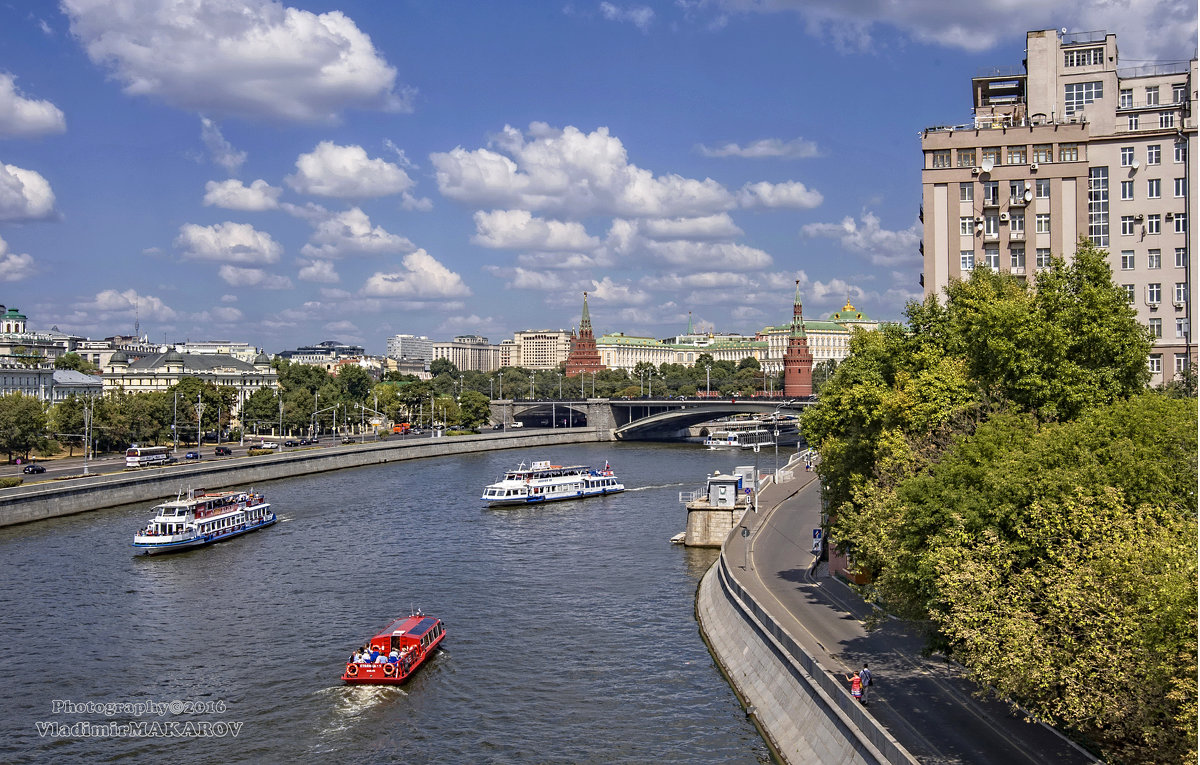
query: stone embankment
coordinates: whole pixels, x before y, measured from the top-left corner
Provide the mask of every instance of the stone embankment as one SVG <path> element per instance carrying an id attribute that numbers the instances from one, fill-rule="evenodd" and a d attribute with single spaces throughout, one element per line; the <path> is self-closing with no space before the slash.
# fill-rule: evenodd
<path id="1" fill-rule="evenodd" d="M 242 457 L 167 467 L 144 468 L 132 471 L 54 481 L 0 490 L 0 526 L 13 525 L 132 503 L 157 501 L 188 488 L 212 489 L 257 484 L 266 481 L 319 472 L 420 458 L 444 456 L 491 450 L 528 448 L 611 440 L 610 431 L 590 428 L 575 428 L 508 433 L 488 433 L 470 436 L 395 439 L 383 442 L 289 451 L 278 454 Z"/>

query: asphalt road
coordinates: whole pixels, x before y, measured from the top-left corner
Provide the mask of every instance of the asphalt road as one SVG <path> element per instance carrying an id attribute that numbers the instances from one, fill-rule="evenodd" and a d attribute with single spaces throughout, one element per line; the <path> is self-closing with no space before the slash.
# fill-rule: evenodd
<path id="1" fill-rule="evenodd" d="M 727 558 L 737 578 L 807 650 L 849 690 L 845 675 L 869 663 L 874 682 L 868 690 L 868 711 L 921 763 L 1006 763 L 1038 765 L 1097 762 L 1048 727 L 1027 721 L 1025 715 L 1001 702 L 986 698 L 966 677 L 962 668 L 938 656 L 922 656 L 923 640 L 912 625 L 878 614 L 842 581 L 828 575 L 824 565 L 814 567 L 817 558 L 811 551 L 813 529 L 820 526 L 819 485 L 814 474 L 798 470 L 793 481 L 764 494 L 765 501 L 758 515 L 746 518 L 751 535 L 727 547 Z"/>

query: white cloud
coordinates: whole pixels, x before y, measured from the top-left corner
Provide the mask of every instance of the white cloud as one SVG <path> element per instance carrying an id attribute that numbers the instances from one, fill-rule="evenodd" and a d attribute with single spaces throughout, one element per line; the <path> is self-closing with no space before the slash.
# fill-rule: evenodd
<path id="1" fill-rule="evenodd" d="M 231 174 L 237 172 L 246 159 L 246 152 L 235 150 L 231 144 L 225 139 L 218 125 L 208 118 L 201 117 L 201 138 L 213 161 Z"/>
<path id="2" fill-rule="evenodd" d="M 580 271 L 597 267 L 611 267 L 617 262 L 602 249 L 592 254 L 573 252 L 562 253 L 558 252 L 547 252 L 525 253 L 518 255 L 517 260 L 519 265 L 538 271 L 555 270 L 571 270 Z"/>
<path id="3" fill-rule="evenodd" d="M 14 76 L 0 72 L 0 137 L 29 137 L 66 132 L 65 118 L 61 110 L 46 100 L 35 100 L 26 98 L 16 89 Z"/>
<path id="4" fill-rule="evenodd" d="M 731 142 L 717 147 L 697 146 L 697 150 L 703 155 L 709 157 L 735 157 L 757 159 L 761 158 L 790 159 L 810 158 L 820 156 L 820 152 L 815 142 L 801 138 L 796 138 L 786 142 L 776 138 L 758 140 L 744 146 Z"/>
<path id="5" fill-rule="evenodd" d="M 382 159 L 370 159 L 363 147 L 355 145 L 342 146 L 324 140 L 310 153 L 300 155 L 295 164 L 298 172 L 285 178 L 286 183 L 300 193 L 343 199 L 379 197 L 401 193 L 410 190 L 415 184 L 403 169 Z"/>
<path id="6" fill-rule="evenodd" d="M 223 323 L 231 323 L 240 322 L 244 317 L 243 312 L 238 308 L 226 306 L 218 306 L 211 309 L 208 313 L 214 320 Z"/>
<path id="7" fill-rule="evenodd" d="M 644 33 L 648 32 L 649 28 L 655 17 L 654 11 L 649 6 L 633 6 L 621 7 L 609 2 L 601 2 L 599 8 L 605 20 L 630 23 Z"/>
<path id="8" fill-rule="evenodd" d="M 396 71 L 377 53 L 370 39 L 343 12 L 314 13 L 285 6 L 273 0 L 169 0 L 113 3 L 106 0 L 62 0 L 61 6 L 70 19 L 72 33 L 79 39 L 93 62 L 109 69 L 129 95 L 155 97 L 179 108 L 212 114 L 299 121 L 334 121 L 343 109 L 355 107 L 408 111 L 407 93 L 395 93 Z"/>
<path id="9" fill-rule="evenodd" d="M 731 239 L 744 233 L 733 221 L 727 213 L 720 213 L 715 215 L 691 218 L 653 219 L 642 221 L 639 227 L 639 232 L 648 238 L 657 240 L 674 239 L 701 240 L 716 240 Z"/>
<path id="10" fill-rule="evenodd" d="M 767 182 L 749 183 L 743 186 L 738 195 L 740 206 L 748 208 L 756 207 L 779 208 L 810 209 L 819 206 L 823 201 L 823 196 L 817 191 L 808 189 L 805 185 L 799 182 L 792 181 L 776 184 Z"/>
<path id="11" fill-rule="evenodd" d="M 625 147 L 603 127 L 586 134 L 573 126 L 558 130 L 542 123 L 532 123 L 527 134 L 508 126 L 491 142 L 499 151 L 484 149 L 469 151 L 459 147 L 449 152 L 431 154 L 440 192 L 451 199 L 483 207 L 544 211 L 557 216 L 571 218 L 609 214 L 630 217 L 687 217 L 709 215 L 733 208 L 736 202 L 728 190 L 712 179 L 696 180 L 674 175 L 657 176 L 628 162 Z"/>
<path id="12" fill-rule="evenodd" d="M 644 251 L 655 259 L 675 267 L 703 269 L 754 270 L 769 267 L 773 261 L 770 255 L 759 249 L 745 245 L 725 242 L 701 242 L 679 241 L 657 242 L 649 241 L 644 244 Z"/>
<path id="13" fill-rule="evenodd" d="M 269 234 L 255 230 L 250 224 L 226 222 L 211 226 L 202 226 L 195 224 L 184 224 L 180 229 L 180 234 L 174 242 L 175 247 L 181 250 L 184 258 L 232 263 L 253 264 L 277 263 L 283 248 Z"/>
<path id="14" fill-rule="evenodd" d="M 308 243 L 302 247 L 301 253 L 307 257 L 324 259 L 335 258 L 354 253 L 373 254 L 413 252 L 416 248 L 410 240 L 403 236 L 392 234 L 378 226 L 373 227 L 367 215 L 360 209 L 356 207 L 342 212 L 329 214 L 324 220 L 313 221 L 315 230 Z"/>
<path id="15" fill-rule="evenodd" d="M 574 288 L 574 282 L 566 278 L 559 272 L 537 269 L 529 269 L 521 267 L 509 268 L 504 268 L 497 266 L 485 266 L 484 270 L 496 280 L 503 283 L 508 289 L 527 289 L 555 293 Z"/>
<path id="16" fill-rule="evenodd" d="M 261 211 L 279 208 L 278 200 L 283 188 L 270 186 L 265 180 L 259 179 L 254 181 L 247 188 L 240 179 L 229 179 L 224 181 L 210 181 L 205 184 L 206 191 L 203 201 L 204 205 L 243 211 Z"/>
<path id="17" fill-rule="evenodd" d="M 224 303 L 230 303 L 237 302 L 238 299 L 236 295 L 230 294 L 226 294 L 221 296 L 220 300 Z"/>
<path id="18" fill-rule="evenodd" d="M 0 282 L 13 282 L 28 278 L 35 273 L 34 260 L 29 254 L 10 252 L 6 242 L 0 237 Z"/>
<path id="19" fill-rule="evenodd" d="M 634 286 L 629 282 L 617 283 L 607 276 L 597 282 L 593 282 L 593 286 L 589 291 L 589 295 L 594 297 L 598 300 L 616 305 L 644 305 L 652 301 L 652 297 L 649 293 Z"/>
<path id="20" fill-rule="evenodd" d="M 406 256 L 402 260 L 403 270 L 390 273 L 378 272 L 369 277 L 363 289 L 365 295 L 373 297 L 391 297 L 429 299 L 470 296 L 471 292 L 459 275 L 449 270 L 424 250 L 420 249 Z"/>
<path id="21" fill-rule="evenodd" d="M 336 271 L 332 262 L 327 260 L 315 260 L 311 261 L 300 261 L 301 267 L 297 277 L 302 281 L 328 284 L 340 282 L 340 278 Z"/>
<path id="22" fill-rule="evenodd" d="M 810 237 L 825 237 L 838 240 L 845 249 L 866 255 L 870 263 L 877 265 L 893 265 L 904 262 L 918 264 L 920 256 L 918 250 L 921 235 L 919 223 L 914 222 L 909 228 L 897 231 L 882 230 L 878 217 L 870 211 L 864 211 L 860 223 L 848 216 L 839 223 L 814 223 L 805 225 L 802 229 L 803 234 Z"/>
<path id="23" fill-rule="evenodd" d="M 260 268 L 244 268 L 226 264 L 218 268 L 218 274 L 223 281 L 232 286 L 275 290 L 292 288 L 292 282 L 288 277 L 269 273 Z"/>
<path id="24" fill-rule="evenodd" d="M 348 320 L 340 320 L 338 321 L 330 322 L 323 325 L 323 329 L 328 332 L 344 335 L 348 333 L 358 333 L 359 329 L 354 323 Z"/>
<path id="25" fill-rule="evenodd" d="M 403 192 L 401 196 L 401 208 L 408 211 L 427 212 L 431 211 L 433 208 L 432 200 L 426 197 L 416 197 L 408 192 Z"/>
<path id="26" fill-rule="evenodd" d="M 36 171 L 28 170 L 12 165 L 0 163 L 0 221 L 22 221 L 45 220 L 54 217 L 55 197 L 48 181 Z"/>
<path id="27" fill-rule="evenodd" d="M 490 212 L 478 211 L 474 215 L 477 234 L 472 237 L 472 242 L 485 247 L 501 249 L 522 249 L 544 251 L 584 251 L 593 249 L 599 245 L 599 240 L 588 235 L 583 225 L 577 222 L 562 222 L 533 217 L 530 212 L 523 210 L 496 210 Z"/>
<path id="28" fill-rule="evenodd" d="M 140 295 L 137 291 L 132 289 L 121 291 L 111 289 L 98 292 L 92 300 L 78 303 L 73 306 L 77 311 L 87 315 L 94 322 L 108 321 L 115 316 L 123 316 L 132 317 L 136 314 L 142 318 L 158 320 L 173 320 L 177 315 L 175 310 L 166 305 L 161 299 L 147 295 Z"/>

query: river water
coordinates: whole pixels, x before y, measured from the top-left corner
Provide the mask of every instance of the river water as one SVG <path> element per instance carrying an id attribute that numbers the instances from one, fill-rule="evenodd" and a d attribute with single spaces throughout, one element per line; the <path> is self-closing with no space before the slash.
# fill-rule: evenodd
<path id="1" fill-rule="evenodd" d="M 128 506 L 0 530 L 0 688 L 0 762 L 167 760 L 173 764 L 222 762 L 769 763 L 768 751 L 707 653 L 693 615 L 694 590 L 716 551 L 684 549 L 667 543 L 686 523 L 678 492 L 699 488 L 707 471 L 732 468 L 739 456 L 682 445 L 619 443 L 557 447 L 550 453 L 503 451 L 351 469 L 259 484 L 282 521 L 274 527 L 206 548 L 168 556 L 135 556 L 129 541 L 150 516 L 148 505 Z M 338 681 L 348 654 L 389 621 L 416 608 L 443 619 L 448 634 L 442 649 L 402 688 L 350 687 Z M 531 508 L 483 508 L 481 488 L 523 459 L 600 466 L 607 459 L 629 490 L 623 494 Z M 149 704 L 181 701 L 159 715 Z"/>

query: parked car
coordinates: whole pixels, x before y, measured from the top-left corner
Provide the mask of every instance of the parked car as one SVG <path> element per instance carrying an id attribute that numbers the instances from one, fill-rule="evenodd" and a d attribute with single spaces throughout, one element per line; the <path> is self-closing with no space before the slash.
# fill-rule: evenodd
<path id="1" fill-rule="evenodd" d="M 46 472 L 45 467 L 37 464 L 31 464 L 24 467 L 23 473 L 28 474 L 40 474 Z"/>
<path id="2" fill-rule="evenodd" d="M 311 445 L 312 441 L 307 438 L 303 438 L 299 440 L 299 445 L 304 446 Z"/>
<path id="3" fill-rule="evenodd" d="M 300 445 L 298 441 L 294 439 L 285 440 L 284 445 L 286 447 L 295 447 Z"/>
<path id="4" fill-rule="evenodd" d="M 342 444 L 353 444 L 357 442 L 353 437 L 347 436 L 342 439 Z"/>
<path id="5" fill-rule="evenodd" d="M 261 443 L 259 448 L 266 449 L 278 449 L 280 445 L 276 442 L 269 442 L 265 441 Z"/>
<path id="6" fill-rule="evenodd" d="M 184 456 L 184 460 L 199 460 L 201 456 L 199 451 L 188 451 Z"/>
<path id="7" fill-rule="evenodd" d="M 232 456 L 232 451 L 229 447 L 219 446 L 214 449 L 215 456 Z"/>

